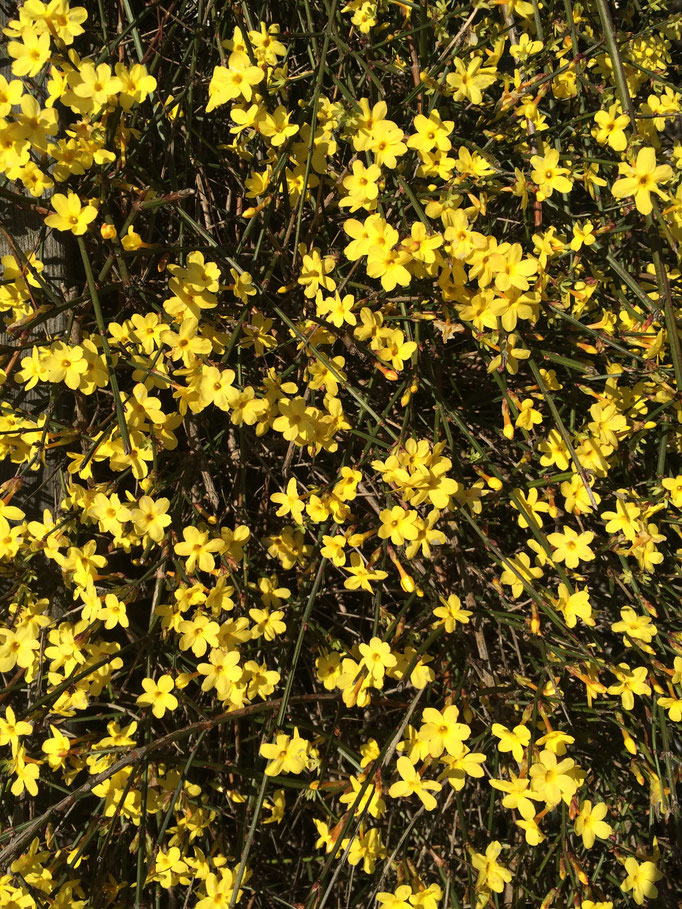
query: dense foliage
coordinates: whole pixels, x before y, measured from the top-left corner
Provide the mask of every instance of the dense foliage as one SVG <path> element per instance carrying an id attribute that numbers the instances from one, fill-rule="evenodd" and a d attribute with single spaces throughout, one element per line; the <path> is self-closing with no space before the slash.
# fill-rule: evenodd
<path id="1" fill-rule="evenodd" d="M 682 356 L 680 66 L 682 23 L 673 2 L 626 0 L 400 0 L 91 2 L 27 0 L 5 18 L 0 85 L 1 316 L 0 517 L 0 904 L 6 909 L 157 906 L 436 909 L 486 906 L 603 909 L 679 898 L 682 687 Z"/>

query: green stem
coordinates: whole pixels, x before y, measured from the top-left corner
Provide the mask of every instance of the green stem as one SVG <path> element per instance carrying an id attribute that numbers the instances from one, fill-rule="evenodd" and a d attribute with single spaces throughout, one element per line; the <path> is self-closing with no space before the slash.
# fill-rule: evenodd
<path id="1" fill-rule="evenodd" d="M 309 144 L 303 183 L 297 215 L 295 234 L 293 264 L 295 264 L 298 253 L 298 249 L 303 212 L 304 207 L 315 144 L 315 133 L 317 121 L 317 115 L 325 68 L 331 35 L 331 27 L 336 12 L 337 0 L 333 0 L 328 18 L 328 25 L 326 29 L 314 91 Z"/>
<path id="2" fill-rule="evenodd" d="M 646 225 L 651 246 L 660 299 L 664 310 L 666 326 L 678 394 L 682 391 L 682 354 L 672 298 L 667 272 L 661 256 L 661 245 L 659 233 L 655 226 L 653 217 L 650 213 L 646 218 Z M 611 60 L 614 78 L 623 110 L 627 113 L 634 135 L 638 132 L 634 104 L 628 88 L 626 75 L 618 47 L 616 36 L 608 5 L 607 0 L 595 0 L 604 33 L 608 53 Z M 654 214 L 659 215 L 658 204 L 652 199 Z"/>
<path id="3" fill-rule="evenodd" d="M 295 671 L 300 655 L 308 621 L 314 605 L 324 572 L 327 561 L 324 557 L 321 561 L 301 619 L 301 623 L 285 688 L 280 704 L 276 720 L 276 727 L 281 726 L 289 704 Z M 248 859 L 251 850 L 265 797 L 269 777 L 264 774 L 261 783 L 254 808 L 253 815 L 244 846 L 242 850 L 228 909 L 234 909 L 245 872 Z"/>
<path id="4" fill-rule="evenodd" d="M 103 351 L 109 376 L 109 380 L 114 399 L 117 421 L 121 435 L 124 453 L 130 456 L 132 449 L 121 397 L 108 342 L 106 328 L 94 276 L 83 238 L 78 236 L 78 242 L 85 271 L 91 299 L 99 333 L 101 338 Z"/>

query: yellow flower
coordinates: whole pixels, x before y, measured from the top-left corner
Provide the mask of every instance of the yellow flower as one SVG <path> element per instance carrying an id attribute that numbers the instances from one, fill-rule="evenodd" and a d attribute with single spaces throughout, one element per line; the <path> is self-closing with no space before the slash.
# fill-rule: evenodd
<path id="1" fill-rule="evenodd" d="M 628 606 L 621 609 L 621 621 L 611 624 L 611 630 L 616 633 L 622 633 L 624 638 L 624 642 L 627 647 L 631 646 L 631 641 L 641 641 L 648 644 L 658 632 L 658 630 L 649 616 L 645 616 L 637 615 L 631 607 Z"/>
<path id="2" fill-rule="evenodd" d="M 515 499 L 510 500 L 511 505 L 515 510 L 519 510 L 519 515 L 517 519 L 518 525 L 525 530 L 529 525 L 529 518 L 535 527 L 541 527 L 543 523 L 541 516 L 542 513 L 548 513 L 550 510 L 550 504 L 540 499 L 537 488 L 533 487 L 525 494 L 519 489 L 514 490 Z M 515 500 L 518 499 L 518 505 Z"/>
<path id="3" fill-rule="evenodd" d="M 265 75 L 260 67 L 252 66 L 246 53 L 234 52 L 229 56 L 228 67 L 220 66 L 215 66 L 209 86 L 209 99 L 206 109 L 207 113 L 231 100 L 243 97 L 246 101 L 250 101 L 253 95 L 253 87 L 261 82 Z"/>
<path id="4" fill-rule="evenodd" d="M 403 131 L 393 122 L 389 120 L 382 120 L 374 126 L 371 132 L 371 138 L 369 148 L 374 156 L 375 164 L 392 169 L 397 168 L 397 158 L 405 154 L 407 147 L 403 141 L 404 137 Z"/>
<path id="5" fill-rule="evenodd" d="M 26 391 L 34 387 L 40 382 L 49 381 L 48 372 L 44 357 L 41 356 L 37 348 L 33 347 L 30 354 L 21 360 L 21 368 L 16 377 L 19 382 L 26 383 Z"/>
<path id="6" fill-rule="evenodd" d="M 405 884 L 397 887 L 395 893 L 387 892 L 378 892 L 376 898 L 383 909 L 412 909 L 412 903 L 410 902 L 412 895 L 412 889 L 409 885 Z"/>
<path id="7" fill-rule="evenodd" d="M 531 159 L 531 165 L 533 169 L 531 173 L 531 178 L 538 186 L 537 198 L 540 202 L 551 197 L 554 191 L 565 193 L 570 193 L 573 184 L 571 179 L 567 176 L 570 171 L 566 168 L 558 166 L 559 158 L 559 152 L 555 149 L 549 149 L 544 156 L 534 155 Z"/>
<path id="8" fill-rule="evenodd" d="M 142 680 L 142 686 L 145 693 L 138 697 L 136 703 L 140 706 L 151 706 L 153 715 L 158 718 L 162 718 L 167 710 L 172 711 L 178 706 L 178 701 L 176 697 L 170 693 L 175 686 L 173 678 L 167 674 L 163 674 L 157 682 L 150 678 L 146 678 Z"/>
<path id="9" fill-rule="evenodd" d="M 389 793 L 390 798 L 408 797 L 415 793 L 421 801 L 427 811 L 433 810 L 438 803 L 431 792 L 440 792 L 442 788 L 438 782 L 431 780 L 423 780 L 413 764 L 407 756 L 402 756 L 398 758 L 396 766 L 401 779 L 390 786 Z"/>
<path id="10" fill-rule="evenodd" d="M 614 151 L 622 152 L 627 148 L 627 138 L 624 132 L 630 122 L 628 115 L 623 113 L 620 105 L 616 103 L 611 105 L 607 111 L 599 110 L 594 116 L 596 126 L 591 133 L 600 145 L 608 144 Z"/>
<path id="11" fill-rule="evenodd" d="M 498 246 L 496 251 L 492 253 L 490 264 L 495 274 L 495 287 L 500 291 L 505 293 L 513 288 L 523 292 L 529 290 L 529 278 L 536 274 L 538 267 L 537 261 L 531 257 L 524 257 L 521 243 L 503 243 Z"/>
<path id="12" fill-rule="evenodd" d="M 373 817 L 378 818 L 384 814 L 386 807 L 384 800 L 381 797 L 381 790 L 377 786 L 372 783 L 365 787 L 364 793 L 360 799 L 355 802 L 365 782 L 365 775 L 357 776 L 351 776 L 349 780 L 351 786 L 351 790 L 343 794 L 338 800 L 349 807 L 355 804 L 354 813 L 356 817 L 367 812 Z"/>
<path id="13" fill-rule="evenodd" d="M 555 562 L 564 562 L 569 569 L 575 569 L 581 561 L 592 561 L 595 557 L 589 545 L 594 538 L 594 532 L 586 531 L 579 534 L 571 527 L 564 527 L 564 531 L 548 534 L 547 539 L 554 551 L 552 557 Z"/>
<path id="14" fill-rule="evenodd" d="M 69 83 L 73 85 L 73 93 L 78 100 L 75 106 L 84 112 L 95 112 L 107 104 L 110 98 L 120 92 L 123 87 L 121 80 L 113 74 L 109 65 L 102 63 L 96 66 L 89 62 L 84 62 L 79 69 L 69 77 Z"/>
<path id="15" fill-rule="evenodd" d="M 533 426 L 542 423 L 543 417 L 541 413 L 535 409 L 535 401 L 531 398 L 526 398 L 521 403 L 518 416 L 515 421 L 516 428 L 523 428 L 528 431 L 532 430 Z"/>
<path id="16" fill-rule="evenodd" d="M 497 841 L 493 841 L 488 845 L 485 854 L 473 853 L 471 861 L 473 866 L 478 872 L 476 887 L 479 890 L 486 888 L 497 893 L 502 893 L 506 883 L 510 882 L 512 878 L 511 872 L 498 863 L 497 859 L 503 846 Z"/>
<path id="17" fill-rule="evenodd" d="M 339 207 L 350 207 L 351 213 L 363 208 L 371 208 L 378 196 L 379 190 L 378 181 L 381 175 L 380 166 L 373 164 L 367 168 L 361 160 L 355 160 L 352 166 L 352 174 L 345 177 L 342 184 L 348 195 L 339 201 Z"/>
<path id="18" fill-rule="evenodd" d="M 373 684 L 377 687 L 382 688 L 385 670 L 394 667 L 398 661 L 391 651 L 390 645 L 386 642 L 377 637 L 372 637 L 368 644 L 361 643 L 358 648 L 361 655 L 360 664 L 366 667 Z"/>
<path id="19" fill-rule="evenodd" d="M 515 822 L 518 827 L 524 831 L 525 841 L 532 846 L 536 846 L 545 840 L 545 836 L 540 829 L 538 824 L 533 817 L 526 820 L 518 820 Z"/>
<path id="20" fill-rule="evenodd" d="M 469 101 L 475 105 L 480 105 L 483 99 L 482 95 L 483 91 L 495 82 L 497 78 L 494 69 L 483 67 L 483 57 L 472 57 L 466 65 L 459 57 L 454 57 L 454 71 L 446 77 L 446 82 L 453 95 L 453 101 Z"/>
<path id="21" fill-rule="evenodd" d="M 588 427 L 593 434 L 599 437 L 600 441 L 615 448 L 618 444 L 618 433 L 622 433 L 628 428 L 625 416 L 621 414 L 613 403 L 605 404 L 596 403 L 589 408 L 592 421 L 588 423 Z"/>
<path id="22" fill-rule="evenodd" d="M 653 207 L 651 197 L 652 191 L 664 199 L 668 198 L 667 194 L 659 188 L 658 184 L 669 181 L 673 175 L 672 168 L 668 165 L 656 165 L 656 154 L 654 149 L 649 147 L 640 149 L 634 165 L 623 163 L 619 165 L 619 172 L 624 175 L 614 183 L 611 191 L 613 196 L 618 199 L 630 196 L 634 196 L 636 208 L 642 214 L 647 215 L 651 213 Z"/>
<path id="23" fill-rule="evenodd" d="M 592 618 L 592 610 L 589 597 L 589 592 L 587 589 L 577 590 L 570 595 L 568 587 L 564 583 L 560 583 L 558 590 L 558 597 L 555 603 L 556 609 L 563 614 L 567 627 L 570 628 L 576 627 L 578 617 L 588 625 L 595 625 L 594 620 Z"/>
<path id="24" fill-rule="evenodd" d="M 530 742 L 530 731 L 526 726 L 520 724 L 515 726 L 513 730 L 509 730 L 506 726 L 498 723 L 493 723 L 491 730 L 493 735 L 500 739 L 497 747 L 500 752 L 511 752 L 515 760 L 520 763 L 523 758 L 524 750 Z"/>
<path id="25" fill-rule="evenodd" d="M 572 796 L 577 788 L 577 783 L 571 773 L 575 767 L 574 761 L 568 757 L 558 762 L 556 755 L 552 751 L 543 750 L 540 754 L 537 762 L 530 767 L 531 789 L 550 807 L 557 805 L 563 797 Z"/>
<path id="26" fill-rule="evenodd" d="M 214 688 L 218 697 L 222 702 L 230 699 L 234 685 L 242 679 L 242 669 L 239 665 L 239 653 L 235 650 L 227 651 L 220 649 L 212 649 L 209 654 L 209 661 L 198 664 L 197 669 L 200 674 L 204 676 L 201 686 L 202 691 L 208 691 Z"/>
<path id="27" fill-rule="evenodd" d="M 299 128 L 298 124 L 291 124 L 289 120 L 291 114 L 280 104 L 271 114 L 266 111 L 258 121 L 259 133 L 270 140 L 270 144 L 273 148 L 277 148 L 285 144 L 287 140 L 298 132 Z"/>
<path id="28" fill-rule="evenodd" d="M 55 383 L 64 382 L 68 388 L 75 390 L 79 387 L 83 376 L 87 370 L 87 362 L 83 347 L 71 347 L 61 342 L 56 342 L 51 346 L 49 353 L 45 356 L 44 363 L 49 381 Z"/>
<path id="29" fill-rule="evenodd" d="M 181 636 L 178 645 L 181 651 L 191 649 L 196 657 L 202 657 L 209 647 L 218 647 L 218 634 L 220 629 L 218 624 L 209 620 L 208 616 L 198 613 L 193 618 L 181 621 L 178 626 L 178 632 Z"/>
<path id="30" fill-rule="evenodd" d="M 32 796 L 37 796 L 38 792 L 37 781 L 39 777 L 39 762 L 27 757 L 25 750 L 23 746 L 19 746 L 16 753 L 10 762 L 10 767 L 16 775 L 16 778 L 12 785 L 10 790 L 13 795 L 19 797 L 25 790 Z"/>
<path id="31" fill-rule="evenodd" d="M 314 298 L 320 288 L 329 291 L 334 291 L 336 287 L 336 282 L 330 275 L 336 265 L 333 256 L 326 256 L 322 257 L 318 248 L 314 248 L 307 254 L 303 245 L 302 249 L 302 257 L 301 272 L 298 278 L 298 283 L 305 286 L 304 295 L 309 298 Z"/>
<path id="32" fill-rule="evenodd" d="M 116 76 L 121 80 L 119 103 L 124 110 L 130 110 L 133 105 L 140 103 L 157 88 L 157 80 L 147 72 L 145 65 L 135 64 L 129 68 L 119 62 L 115 66 Z"/>
<path id="33" fill-rule="evenodd" d="M 13 59 L 12 66 L 12 73 L 16 76 L 26 76 L 31 78 L 37 75 L 50 57 L 50 35 L 47 30 L 39 34 L 27 28 L 23 33 L 21 41 L 10 41 L 7 45 L 7 51 Z"/>
<path id="34" fill-rule="evenodd" d="M 405 250 L 374 246 L 369 251 L 367 262 L 367 276 L 374 278 L 380 278 L 383 289 L 387 291 L 393 291 L 398 284 L 402 286 L 408 286 L 412 277 L 406 266 L 410 260 L 410 255 Z"/>
<path id="35" fill-rule="evenodd" d="M 263 636 L 266 640 L 271 641 L 279 634 L 283 634 L 286 630 L 286 625 L 282 620 L 284 613 L 282 610 L 274 610 L 253 608 L 249 610 L 249 614 L 255 624 L 252 629 L 252 635 L 253 639 L 257 639 Z"/>
<path id="36" fill-rule="evenodd" d="M 32 666 L 40 646 L 38 638 L 38 630 L 29 625 L 21 625 L 14 630 L 7 628 L 0 628 L 0 634 L 5 638 L 0 645 L 0 672 L 5 673 L 9 672 L 17 665 L 24 670 Z"/>
<path id="37" fill-rule="evenodd" d="M 281 773 L 290 773 L 299 774 L 305 769 L 309 742 L 299 736 L 296 728 L 293 737 L 283 734 L 278 734 L 274 743 L 263 743 L 260 747 L 259 754 L 269 760 L 264 773 L 268 776 L 275 776 Z"/>
<path id="38" fill-rule="evenodd" d="M 404 361 L 410 358 L 417 349 L 417 344 L 413 341 L 406 341 L 403 332 L 399 329 L 392 330 L 386 329 L 381 339 L 381 346 L 377 346 L 377 354 L 380 361 L 390 364 L 394 370 L 399 372 L 403 370 L 404 366 Z"/>
<path id="39" fill-rule="evenodd" d="M 294 520 L 297 524 L 302 525 L 303 521 L 303 514 L 305 506 L 298 493 L 296 478 L 291 478 L 288 483 L 284 493 L 279 492 L 271 495 L 270 500 L 279 505 L 276 515 L 280 517 L 291 514 Z"/>
<path id="40" fill-rule="evenodd" d="M 70 191 L 67 196 L 57 193 L 52 196 L 51 203 L 56 213 L 48 215 L 45 219 L 46 225 L 60 231 L 70 231 L 75 235 L 85 234 L 89 223 L 97 217 L 97 209 L 88 203 L 83 207 L 79 196 Z"/>
<path id="41" fill-rule="evenodd" d="M 511 375 L 517 375 L 522 361 L 530 357 L 530 351 L 519 344 L 519 339 L 514 332 L 500 342 L 500 353 L 490 361 L 487 372 L 491 373 L 497 369 L 500 373 L 506 369 Z"/>
<path id="42" fill-rule="evenodd" d="M 543 573 L 542 568 L 535 566 L 531 566 L 530 559 L 527 553 L 521 552 L 517 555 L 504 561 L 505 568 L 500 577 L 500 582 L 504 585 L 510 586 L 514 598 L 519 597 L 524 589 L 524 581 L 528 584 L 532 586 L 533 580 L 540 578 Z"/>
<path id="43" fill-rule="evenodd" d="M 672 478 L 667 477 L 662 480 L 662 486 L 669 492 L 672 505 L 676 508 L 682 508 L 682 474 L 678 474 L 676 477 Z"/>
<path id="44" fill-rule="evenodd" d="M 640 863 L 633 857 L 628 857 L 625 861 L 624 866 L 627 875 L 621 885 L 623 892 L 632 891 L 633 898 L 638 905 L 642 905 L 645 899 L 655 899 L 658 895 L 658 890 L 654 883 L 664 877 L 657 868 L 655 862 L 647 861 Z"/>
<path id="45" fill-rule="evenodd" d="M 381 523 L 378 533 L 381 539 L 390 539 L 393 544 L 397 546 L 401 545 L 407 540 L 415 540 L 418 535 L 418 529 L 416 523 L 418 516 L 417 512 L 412 510 L 407 511 L 400 506 L 395 506 L 389 509 L 382 510 L 379 515 Z"/>
<path id="46" fill-rule="evenodd" d="M 129 628 L 129 622 L 125 603 L 121 602 L 114 594 L 106 594 L 105 599 L 105 606 L 99 613 L 98 618 L 104 621 L 106 629 L 111 629 L 119 625 L 124 628 Z"/>
<path id="47" fill-rule="evenodd" d="M 444 243 L 441 234 L 429 235 L 424 224 L 418 221 L 412 224 L 410 230 L 410 236 L 403 239 L 401 246 L 409 255 L 413 260 L 429 265 L 434 264 L 437 260 L 438 255 L 435 251 Z"/>
<path id="48" fill-rule="evenodd" d="M 572 229 L 573 233 L 573 237 L 570 243 L 570 248 L 574 251 L 579 251 L 583 245 L 590 246 L 595 242 L 596 238 L 594 234 L 594 226 L 590 221 L 586 221 L 582 225 L 575 223 Z"/>
<path id="49" fill-rule="evenodd" d="M 433 623 L 432 628 L 443 626 L 446 633 L 452 633 L 457 623 L 468 623 L 472 612 L 462 608 L 461 599 L 452 593 L 446 600 L 442 597 L 439 598 L 442 605 L 433 609 L 433 615 L 439 620 Z"/>
<path id="50" fill-rule="evenodd" d="M 33 728 L 31 724 L 25 721 L 17 721 L 15 714 L 12 708 L 8 706 L 5 712 L 5 719 L 0 718 L 0 746 L 11 744 L 12 752 L 15 756 L 20 743 L 19 737 L 31 734 Z"/>
<path id="51" fill-rule="evenodd" d="M 621 696 L 622 707 L 626 710 L 632 710 L 634 706 L 634 695 L 651 695 L 651 689 L 646 680 L 648 673 L 646 667 L 637 667 L 633 670 L 625 663 L 619 663 L 617 669 L 612 670 L 619 681 L 610 686 L 607 690 L 609 694 Z"/>
<path id="52" fill-rule="evenodd" d="M 286 805 L 285 790 L 282 789 L 274 792 L 271 803 L 266 801 L 264 807 L 271 812 L 270 816 L 262 822 L 265 824 L 280 823 L 284 818 L 284 814 Z"/>
<path id="53" fill-rule="evenodd" d="M 435 148 L 442 152 L 447 152 L 452 147 L 448 136 L 452 131 L 454 125 L 453 121 L 441 121 L 438 111 L 434 108 L 427 117 L 419 114 L 415 117 L 414 125 L 417 132 L 408 138 L 407 147 L 416 149 L 421 156 Z"/>
<path id="54" fill-rule="evenodd" d="M 669 717 L 672 722 L 680 722 L 682 719 L 682 698 L 678 697 L 662 697 L 657 700 L 659 705 L 666 709 Z"/>
<path id="55" fill-rule="evenodd" d="M 220 539 L 209 540 L 208 532 L 202 531 L 192 525 L 183 529 L 184 542 L 176 543 L 174 549 L 176 554 L 185 558 L 185 568 L 188 574 L 192 573 L 196 566 L 202 571 L 212 571 L 215 566 L 214 553 L 222 552 L 225 543 Z"/>
<path id="56" fill-rule="evenodd" d="M 70 750 L 70 739 L 65 735 L 54 725 L 50 724 L 50 729 L 52 733 L 52 737 L 43 742 L 41 749 L 47 756 L 48 764 L 52 770 L 56 770 L 64 766 L 65 759 Z"/>
<path id="57" fill-rule="evenodd" d="M 212 872 L 205 875 L 204 886 L 207 895 L 197 903 L 195 909 L 222 909 L 230 904 L 235 884 L 235 873 L 227 868 L 221 868 L 218 876 Z M 240 888 L 237 893 L 235 903 L 240 901 L 243 892 Z M 250 872 L 246 873 L 244 880 Z"/>
<path id="58" fill-rule="evenodd" d="M 530 56 L 540 52 L 543 47 L 542 41 L 532 40 L 525 31 L 520 36 L 519 43 L 510 46 L 509 50 L 511 55 L 520 62 L 525 62 Z"/>
<path id="59" fill-rule="evenodd" d="M 453 756 L 460 755 L 464 743 L 472 731 L 468 725 L 457 722 L 459 715 L 459 711 L 456 705 L 450 705 L 442 711 L 432 708 L 425 708 L 421 715 L 423 724 L 418 733 L 419 738 L 428 745 L 428 754 L 434 758 L 440 757 L 444 751 Z"/>
<path id="60" fill-rule="evenodd" d="M 18 105 L 21 101 L 23 93 L 23 84 L 19 79 L 8 81 L 0 74 L 0 118 L 5 118 L 10 112 L 13 106 Z"/>
<path id="61" fill-rule="evenodd" d="M 137 508 L 131 509 L 131 518 L 137 532 L 142 535 L 146 534 L 153 542 L 160 543 L 164 536 L 166 527 L 171 523 L 171 517 L 166 513 L 170 505 L 169 498 L 160 498 L 155 501 L 149 496 L 142 496 L 137 503 Z"/>
<path id="62" fill-rule="evenodd" d="M 503 807 L 513 810 L 518 810 L 524 820 L 528 821 L 533 819 L 536 814 L 536 807 L 531 800 L 539 800 L 539 795 L 530 789 L 530 779 L 518 777 L 511 772 L 509 782 L 494 778 L 489 780 L 490 785 L 494 788 L 505 793 L 502 803 Z"/>
<path id="63" fill-rule="evenodd" d="M 607 814 L 607 805 L 601 801 L 593 806 L 589 800 L 585 800 L 582 804 L 574 825 L 575 833 L 582 837 L 585 848 L 590 849 L 594 844 L 595 838 L 606 839 L 612 834 L 612 828 L 604 819 Z"/>
<path id="64" fill-rule="evenodd" d="M 411 905 L 417 909 L 438 909 L 439 904 L 443 896 L 443 892 L 440 886 L 436 883 L 432 883 L 427 887 L 412 893 L 411 900 Z"/>
<path id="65" fill-rule="evenodd" d="M 317 315 L 321 318 L 325 319 L 337 328 L 341 328 L 345 323 L 353 326 L 357 324 L 357 319 L 352 310 L 355 304 L 355 299 L 351 294 L 347 294 L 342 297 L 337 293 L 332 297 L 326 297 L 318 296 L 316 301 Z"/>

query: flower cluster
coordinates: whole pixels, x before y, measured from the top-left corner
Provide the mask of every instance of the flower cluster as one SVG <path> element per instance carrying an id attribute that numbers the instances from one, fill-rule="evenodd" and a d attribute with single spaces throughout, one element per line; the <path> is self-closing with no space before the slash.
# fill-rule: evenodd
<path id="1" fill-rule="evenodd" d="M 27 0 L 2 21 L 6 64 L 0 77 L 0 197 L 10 213 L 0 232 L 0 784 L 8 821 L 0 827 L 0 903 L 8 908 L 179 905 L 208 909 L 281 905 L 439 909 L 509 904 L 603 909 L 674 898 L 682 700 L 681 566 L 682 450 L 682 164 L 679 23 L 672 0 L 619 3 L 616 23 L 609 0 L 425 2 L 358 0 L 317 9 L 307 3 L 70 4 L 69 0 Z"/>

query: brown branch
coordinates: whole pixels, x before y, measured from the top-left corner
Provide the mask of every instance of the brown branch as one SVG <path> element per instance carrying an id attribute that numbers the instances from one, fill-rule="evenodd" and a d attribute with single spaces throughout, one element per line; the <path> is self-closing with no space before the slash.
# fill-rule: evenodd
<path id="1" fill-rule="evenodd" d="M 90 779 L 76 790 L 48 809 L 27 825 L 26 829 L 14 836 L 0 854 L 0 869 L 7 868 L 13 859 L 47 823 L 53 816 L 68 810 L 80 799 L 121 770 L 147 759 L 151 754 L 195 733 L 207 732 L 225 723 L 257 713 L 278 710 L 282 702 L 280 698 L 266 701 L 223 713 L 211 719 L 199 721 L 172 732 L 145 746 L 133 748 L 109 767 Z M 338 692 L 295 696 L 290 699 L 290 704 L 297 704 L 339 699 L 342 694 Z M 11 836 L 15 831 L 10 826 L 0 838 L 0 843 Z"/>

